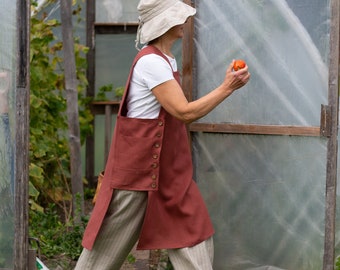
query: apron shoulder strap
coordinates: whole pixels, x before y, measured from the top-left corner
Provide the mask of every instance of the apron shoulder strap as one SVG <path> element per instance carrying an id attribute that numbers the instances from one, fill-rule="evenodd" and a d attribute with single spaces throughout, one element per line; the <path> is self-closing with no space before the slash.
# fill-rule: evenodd
<path id="1" fill-rule="evenodd" d="M 122 98 L 121 103 L 118 114 L 119 117 L 121 115 L 126 116 L 127 112 L 127 109 L 126 98 L 128 94 L 131 79 L 134 67 L 139 59 L 144 56 L 150 54 L 156 54 L 160 56 L 166 60 L 169 64 L 172 70 L 173 70 L 168 58 L 158 49 L 154 46 L 150 45 L 141 50 L 136 56 L 134 59 L 132 66 L 131 66 L 127 81 L 125 86 L 125 90 Z M 175 73 L 174 70 L 173 73 Z"/>

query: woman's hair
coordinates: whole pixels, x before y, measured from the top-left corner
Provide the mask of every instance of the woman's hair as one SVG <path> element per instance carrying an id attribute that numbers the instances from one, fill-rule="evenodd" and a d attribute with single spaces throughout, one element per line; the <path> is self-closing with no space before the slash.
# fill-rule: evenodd
<path id="1" fill-rule="evenodd" d="M 159 37 L 156 38 L 148 42 L 147 44 L 150 45 L 154 44 L 159 38 Z"/>

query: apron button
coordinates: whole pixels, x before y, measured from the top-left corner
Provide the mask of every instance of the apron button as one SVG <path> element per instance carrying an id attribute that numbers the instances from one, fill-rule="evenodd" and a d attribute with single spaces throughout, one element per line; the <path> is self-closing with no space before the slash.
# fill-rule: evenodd
<path id="1" fill-rule="evenodd" d="M 155 148 L 159 148 L 160 146 L 159 142 L 158 144 L 157 142 L 154 146 Z"/>
<path id="2" fill-rule="evenodd" d="M 152 166 L 152 168 L 157 168 L 158 166 L 158 164 L 157 163 L 153 163 Z"/>

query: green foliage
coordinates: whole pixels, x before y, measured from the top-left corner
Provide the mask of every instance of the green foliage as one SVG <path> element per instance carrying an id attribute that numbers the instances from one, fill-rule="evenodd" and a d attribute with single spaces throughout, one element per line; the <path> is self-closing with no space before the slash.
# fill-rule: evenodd
<path id="1" fill-rule="evenodd" d="M 65 217 L 69 219 L 69 204 L 71 200 L 70 179 L 70 159 L 66 110 L 66 102 L 64 90 L 64 83 L 62 51 L 63 45 L 53 33 L 62 25 L 56 20 L 48 20 L 44 17 L 31 16 L 30 57 L 30 86 L 31 90 L 30 97 L 30 163 L 29 167 L 30 187 L 30 204 L 33 210 L 42 211 L 45 206 L 52 202 L 64 210 Z M 75 39 L 75 52 L 78 84 L 79 116 L 82 144 L 87 135 L 92 132 L 91 122 L 93 118 L 88 106 L 90 100 L 85 95 L 87 83 L 86 75 L 86 60 L 84 56 L 89 50 Z M 79 14 L 79 6 L 73 13 Z"/>
<path id="2" fill-rule="evenodd" d="M 136 262 L 136 258 L 131 254 L 130 253 L 126 259 L 127 262 L 132 264 Z"/>
<path id="3" fill-rule="evenodd" d="M 107 84 L 109 85 L 105 85 L 99 88 L 99 90 L 95 98 L 96 101 L 106 101 L 109 99 L 106 97 L 106 93 L 108 93 L 112 91 L 113 89 L 113 85 L 111 84 Z"/>
<path id="4" fill-rule="evenodd" d="M 116 97 L 120 97 L 121 98 L 123 96 L 124 92 L 124 87 L 117 87 L 115 90 L 115 95 Z"/>
<path id="5" fill-rule="evenodd" d="M 95 98 L 96 101 L 106 101 L 110 99 L 107 97 L 107 93 L 111 93 L 113 90 L 113 84 L 107 84 L 109 85 L 104 85 L 100 87 L 98 92 Z M 123 95 L 124 91 L 124 87 L 118 87 L 114 89 L 114 94 L 117 99 L 121 99 L 121 98 Z"/>
<path id="6" fill-rule="evenodd" d="M 44 14 L 40 18 L 37 13 L 33 13 L 37 16 L 31 16 L 30 43 L 30 137 L 29 156 L 30 160 L 29 169 L 29 201 L 30 205 L 29 226 L 29 236 L 39 239 L 43 259 L 47 259 L 51 262 L 56 259 L 56 264 L 66 269 L 72 261 L 78 258 L 82 249 L 81 240 L 87 220 L 83 219 L 80 223 L 74 224 L 71 215 L 71 203 L 72 196 L 70 185 L 70 156 L 68 136 L 68 127 L 66 111 L 67 105 L 65 97 L 62 50 L 63 46 L 62 41 L 58 40 L 54 33 L 60 31 L 61 23 L 56 20 L 47 20 Z M 88 48 L 80 44 L 76 37 L 74 43 L 78 85 L 78 101 L 79 115 L 81 143 L 85 141 L 86 136 L 92 132 L 92 123 L 93 118 L 88 105 L 91 100 L 86 97 L 87 80 L 86 75 L 86 55 Z M 74 9 L 73 14 L 78 15 L 80 10 L 79 6 Z M 33 6 L 37 6 L 34 1 Z M 54 1 L 50 0 L 47 4 Z"/>
<path id="7" fill-rule="evenodd" d="M 335 267 L 334 270 L 340 270 L 340 257 L 339 255 L 336 259 Z"/>
<path id="8" fill-rule="evenodd" d="M 60 259 L 61 253 L 65 262 L 67 259 L 76 260 L 79 256 L 82 250 L 81 241 L 85 227 L 89 218 L 84 217 L 81 223 L 76 225 L 71 221 L 65 223 L 60 220 L 60 214 L 58 213 L 56 205 L 51 204 L 45 209 L 47 211 L 43 212 L 30 210 L 29 221 L 30 225 L 29 230 L 29 235 L 34 238 L 39 239 L 40 247 L 40 252 L 43 256 L 44 260 L 52 261 L 56 258 Z M 34 242 L 31 247 L 38 249 L 39 247 L 34 245 Z"/>

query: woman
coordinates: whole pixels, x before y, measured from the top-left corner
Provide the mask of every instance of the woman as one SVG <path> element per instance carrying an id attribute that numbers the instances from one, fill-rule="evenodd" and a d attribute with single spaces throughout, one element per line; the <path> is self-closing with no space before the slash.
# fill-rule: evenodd
<path id="1" fill-rule="evenodd" d="M 141 0 L 138 6 L 140 20 L 136 44 L 146 44 L 136 57 L 132 66 L 119 112 L 104 178 L 92 215 L 85 232 L 83 242 L 84 249 L 79 259 L 76 269 L 119 269 L 130 251 L 139 238 L 137 249 L 167 249 L 171 261 L 175 269 L 201 269 L 207 270 L 212 269 L 213 259 L 213 229 L 206 206 L 192 177 L 193 171 L 185 124 L 196 120 L 207 114 L 237 89 L 245 85 L 249 79 L 248 67 L 236 72 L 232 71 L 233 62 L 229 65 L 224 80 L 221 85 L 202 98 L 192 102 L 187 101 L 181 89 L 176 61 L 171 51 L 174 42 L 183 36 L 183 25 L 187 19 L 195 14 L 196 10 L 179 0 Z"/>

